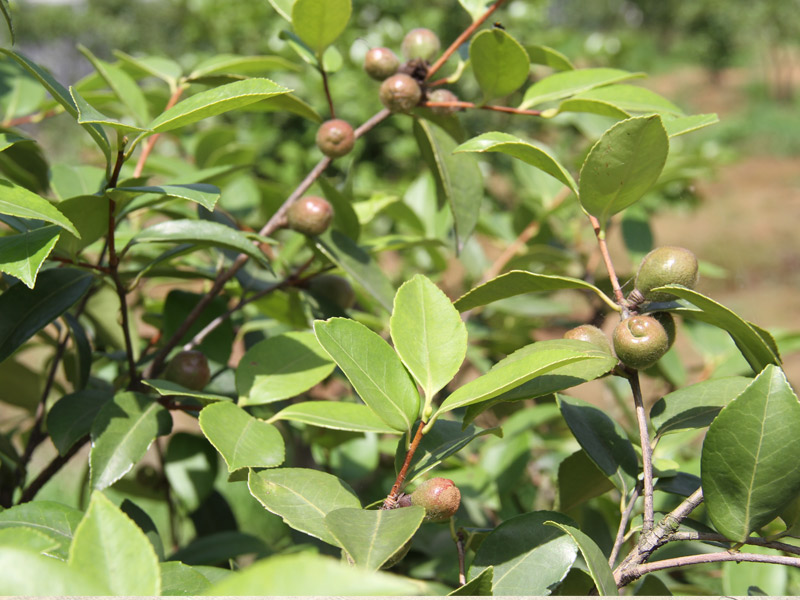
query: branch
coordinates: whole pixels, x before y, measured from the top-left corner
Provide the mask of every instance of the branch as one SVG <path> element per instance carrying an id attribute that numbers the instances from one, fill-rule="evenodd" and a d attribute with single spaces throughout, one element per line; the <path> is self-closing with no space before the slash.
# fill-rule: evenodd
<path id="1" fill-rule="evenodd" d="M 140 155 L 133 173 L 133 177 L 136 178 L 140 177 L 144 169 L 145 164 L 153 148 L 160 136 L 160 132 L 150 136 L 143 147 L 141 155 Z M 165 111 L 173 107 L 180 98 L 186 87 L 180 86 L 175 89 L 165 107 Z"/>
<path id="2" fill-rule="evenodd" d="M 605 232 L 601 230 L 599 222 L 596 217 L 589 215 L 589 218 L 595 233 L 602 256 L 608 272 L 610 281 L 613 289 L 616 302 L 622 307 L 623 318 L 628 317 L 624 295 L 621 289 L 608 249 L 605 236 Z"/>
<path id="3" fill-rule="evenodd" d="M 398 495 L 404 482 L 414 454 L 423 436 L 423 429 L 427 423 L 420 421 L 417 431 L 410 445 L 405 458 L 404 463 L 389 494 L 383 504 L 382 509 L 386 510 L 395 507 Z"/>
<path id="4" fill-rule="evenodd" d="M 614 563 L 615 563 L 625 539 L 625 534 L 633 509 L 641 491 L 640 487 L 637 485 L 633 492 L 627 505 L 621 516 L 620 522 L 614 545 L 608 562 L 610 567 L 613 567 Z"/>
<path id="5" fill-rule="evenodd" d="M 630 369 L 628 379 L 633 394 L 643 462 L 643 477 L 644 511 L 642 533 L 646 534 L 653 529 L 654 524 L 653 487 L 652 453 L 652 447 L 650 443 L 648 425 L 644 407 L 638 371 Z"/>
<path id="6" fill-rule="evenodd" d="M 715 533 L 693 532 L 675 532 L 667 537 L 666 542 L 681 541 L 708 541 L 732 544 L 734 543 L 723 535 Z M 788 553 L 800 555 L 800 546 L 797 546 L 771 540 L 761 537 L 748 537 L 743 544 L 769 548 Z"/>
<path id="7" fill-rule="evenodd" d="M 42 487 L 90 440 L 88 434 L 76 442 L 68 451 L 65 455 L 55 457 L 23 491 L 19 500 L 19 504 L 31 501 Z"/>
<path id="8" fill-rule="evenodd" d="M 471 102 L 463 101 L 444 101 L 440 102 L 426 101 L 419 104 L 423 107 L 433 108 L 437 107 L 469 109 L 478 109 L 513 114 L 533 116 L 540 116 L 542 111 L 536 110 L 530 110 L 504 106 L 492 105 L 479 105 Z"/>
<path id="9" fill-rule="evenodd" d="M 327 74 L 322 64 L 322 56 L 319 56 L 318 60 L 319 64 L 319 69 L 320 73 L 321 73 L 324 91 L 329 106 L 330 116 L 332 120 L 336 118 L 334 106 L 332 97 L 330 92 L 328 79 Z"/>

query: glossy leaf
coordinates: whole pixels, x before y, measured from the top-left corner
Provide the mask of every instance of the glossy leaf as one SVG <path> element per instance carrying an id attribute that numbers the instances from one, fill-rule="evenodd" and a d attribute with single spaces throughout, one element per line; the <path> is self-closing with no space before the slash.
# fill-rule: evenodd
<path id="1" fill-rule="evenodd" d="M 455 376 L 464 360 L 467 349 L 467 333 L 465 325 L 449 299 L 436 285 L 423 275 L 416 275 L 400 287 L 395 297 L 390 326 L 391 336 L 396 352 L 417 382 L 423 389 L 427 398 L 431 398 Z"/>
<path id="2" fill-rule="evenodd" d="M 297 64 L 291 62 L 280 56 L 247 56 L 231 54 L 215 54 L 215 55 L 197 64 L 189 75 L 187 79 L 196 80 L 215 75 L 224 75 L 233 74 L 237 75 L 258 74 L 274 70 L 299 71 Z"/>
<path id="3" fill-rule="evenodd" d="M 473 578 L 489 566 L 495 567 L 492 588 L 493 595 L 512 596 L 549 595 L 552 588 L 564 578 L 577 557 L 577 545 L 567 534 L 545 523 L 552 522 L 573 525 L 572 520 L 561 514 L 549 511 L 537 511 L 519 515 L 504 521 L 491 532 L 479 547 L 469 571 L 469 577 Z"/>
<path id="4" fill-rule="evenodd" d="M 338 542 L 325 525 L 325 515 L 339 508 L 361 508 L 361 504 L 349 485 L 340 479 L 324 472 L 311 469 L 293 468 L 284 468 L 257 472 L 251 471 L 248 478 L 248 486 L 251 493 L 267 510 L 281 517 L 289 526 L 338 547 Z"/>
<path id="5" fill-rule="evenodd" d="M 600 470 L 584 450 L 580 449 L 563 460 L 558 467 L 558 496 L 557 509 L 562 512 L 570 512 L 584 503 L 613 489 L 613 485 L 604 472 Z"/>
<path id="6" fill-rule="evenodd" d="M 159 395 L 164 396 L 191 398 L 198 401 L 201 404 L 205 405 L 216 402 L 232 401 L 231 397 L 199 391 L 191 390 L 171 381 L 159 379 L 142 380 L 141 382 L 156 391 Z"/>
<path id="7" fill-rule="evenodd" d="M 616 487 L 624 493 L 633 489 L 638 475 L 638 458 L 633 446 L 622 427 L 599 408 L 583 400 L 559 394 L 557 398 L 563 417 L 579 444 L 600 469 L 609 477 Z"/>
<path id="8" fill-rule="evenodd" d="M 113 397 L 111 392 L 107 390 L 84 389 L 64 396 L 53 405 L 47 416 L 47 430 L 54 444 L 62 456 L 79 440 L 88 434 L 97 415 L 100 411 Z"/>
<path id="9" fill-rule="evenodd" d="M 47 553 L 59 559 L 66 560 L 75 531 L 83 516 L 83 512 L 67 505 L 51 501 L 37 500 L 10 507 L 0 513 L 0 529 L 23 527 L 27 527 L 43 533 L 57 542 L 58 546 Z"/>
<path id="10" fill-rule="evenodd" d="M 459 0 L 459 4 L 468 12 L 474 21 L 484 13 L 491 2 L 490 0 Z"/>
<path id="11" fill-rule="evenodd" d="M 19 135 L 10 133 L 0 133 L 0 152 L 8 148 L 17 143 L 22 142 L 31 141 L 30 138 L 23 137 Z"/>
<path id="12" fill-rule="evenodd" d="M 161 585 L 160 596 L 196 596 L 201 595 L 211 586 L 211 582 L 199 570 L 178 561 L 160 562 Z"/>
<path id="13" fill-rule="evenodd" d="M 137 122 L 143 124 L 150 120 L 147 101 L 141 89 L 134 79 L 119 67 L 102 60 L 93 55 L 89 49 L 82 45 L 78 45 L 79 50 L 91 63 L 100 76 L 111 89 L 116 97 L 127 109 L 130 115 L 134 117 Z"/>
<path id="14" fill-rule="evenodd" d="M 770 343 L 761 336 L 755 326 L 745 320 L 728 308 L 707 297 L 700 293 L 681 286 L 669 285 L 654 289 L 661 291 L 666 291 L 682 299 L 692 303 L 699 310 L 681 309 L 674 311 L 691 319 L 696 319 L 716 326 L 728 332 L 747 361 L 755 372 L 761 372 L 768 364 L 779 365 L 781 360 Z"/>
<path id="15" fill-rule="evenodd" d="M 293 397 L 305 392 L 324 379 L 334 370 L 335 364 L 318 342 L 313 332 L 307 331 L 285 333 L 270 337 L 251 347 L 241 359 L 236 370 L 236 387 L 239 394 L 239 404 L 244 406 L 265 404 Z"/>
<path id="16" fill-rule="evenodd" d="M 26 550 L 40 554 L 48 554 L 59 547 L 59 542 L 52 537 L 46 534 L 40 529 L 35 529 L 25 526 L 13 526 L 15 527 L 0 528 L 0 548 L 14 548 L 22 550 Z"/>
<path id="17" fill-rule="evenodd" d="M 334 318 L 327 321 L 315 321 L 314 330 L 318 341 L 345 374 L 363 401 L 388 425 L 400 432 L 409 431 L 420 410 L 420 399 L 415 385 L 396 353 L 380 336 L 358 322 L 341 318 Z"/>
<path id="18" fill-rule="evenodd" d="M 660 117 L 656 115 L 631 118 L 618 123 L 607 130 L 591 149 L 582 167 L 579 182 L 579 196 L 581 204 L 587 213 L 596 217 L 603 231 L 610 217 L 638 201 L 655 183 L 664 167 L 669 149 L 668 137 Z"/>
<path id="19" fill-rule="evenodd" d="M 14 45 L 15 41 L 15 34 L 14 27 L 9 4 L 9 0 L 0 0 L 0 12 L 2 12 L 3 17 L 6 22 L 9 32 L 11 45 Z"/>
<path id="20" fill-rule="evenodd" d="M 660 95 L 644 87 L 622 84 L 617 84 L 598 88 L 577 94 L 571 98 L 561 102 L 558 107 L 558 112 L 587 112 L 609 116 L 627 118 L 633 113 L 656 113 L 675 117 L 683 115 L 682 111 L 675 105 Z"/>
<path id="21" fill-rule="evenodd" d="M 579 69 L 561 72 L 550 75 L 536 82 L 527 89 L 522 102 L 519 108 L 526 109 L 548 102 L 569 97 L 578 93 L 606 85 L 634 78 L 643 77 L 644 73 L 635 73 L 609 68 L 595 68 L 591 69 Z"/>
<path id="22" fill-rule="evenodd" d="M 318 250 L 341 269 L 374 298 L 387 312 L 391 311 L 395 290 L 390 281 L 373 258 L 369 255 L 365 249 L 359 246 L 351 239 L 341 232 L 336 230 L 330 230 L 315 239 L 315 243 Z"/>
<path id="23" fill-rule="evenodd" d="M 177 219 L 156 224 L 141 231 L 129 242 L 129 246 L 138 243 L 190 243 L 221 248 L 238 251 L 249 256 L 262 264 L 266 264 L 267 260 L 262 251 L 246 236 L 240 231 L 216 222 L 187 219 Z"/>
<path id="24" fill-rule="evenodd" d="M 484 30 L 473 37 L 469 47 L 470 62 L 478 84 L 483 93 L 484 101 L 506 96 L 517 90 L 526 82 L 530 69 L 530 60 L 523 46 L 504 30 L 499 28 L 495 28 L 488 30 Z"/>
<path id="25" fill-rule="evenodd" d="M 104 125 L 112 128 L 120 134 L 137 133 L 147 132 L 147 130 L 137 126 L 123 123 L 104 114 L 90 105 L 80 94 L 74 87 L 70 87 L 69 91 L 72 97 L 78 112 L 78 118 L 77 120 L 79 124 L 91 124 Z"/>
<path id="26" fill-rule="evenodd" d="M 701 114 L 664 120 L 664 125 L 669 137 L 674 137 L 695 131 L 713 124 L 717 123 L 719 120 L 716 114 Z"/>
<path id="27" fill-rule="evenodd" d="M 324 401 L 307 401 L 293 404 L 281 410 L 269 420 L 271 421 L 284 420 L 300 422 L 323 428 L 350 431 L 384 433 L 398 433 L 395 429 L 390 427 L 373 412 L 367 405 L 350 402 Z"/>
<path id="28" fill-rule="evenodd" d="M 606 558 L 595 542 L 587 535 L 578 529 L 569 525 L 552 521 L 546 521 L 544 525 L 551 525 L 560 529 L 569 535 L 577 545 L 580 550 L 589 569 L 590 573 L 600 595 L 604 596 L 619 595 L 615 580 Z"/>
<path id="29" fill-rule="evenodd" d="M 461 250 L 473 231 L 477 222 L 483 197 L 483 182 L 476 158 L 467 154 L 453 154 L 456 148 L 456 142 L 441 128 L 421 119 L 415 119 L 414 124 L 414 133 L 423 158 L 433 173 L 436 182 L 437 196 L 441 204 L 447 204 L 453 216 L 457 250 Z"/>
<path id="30" fill-rule="evenodd" d="M 99 581 L 93 579 L 90 574 L 80 572 L 58 559 L 44 556 L 33 551 L 9 548 L 0 548 L 0 571 L 4 575 L 0 579 L 0 596 L 106 596 L 111 594 L 110 590 Z"/>
<path id="31" fill-rule="evenodd" d="M 747 389 L 725 407 L 710 426 L 703 445 L 701 460 L 701 478 L 708 514 L 717 531 L 734 541 L 743 542 L 751 532 L 767 524 L 800 493 L 800 470 L 796 469 L 796 458 L 800 452 L 800 438 L 796 435 L 800 425 L 800 403 L 779 366 L 769 365 L 761 372 Z"/>
<path id="32" fill-rule="evenodd" d="M 199 420 L 200 426 L 204 434 L 224 458 L 230 472 L 247 467 L 276 467 L 284 461 L 285 453 L 283 438 L 275 426 L 254 417 L 238 406 L 225 402 L 218 402 L 205 407 L 200 413 Z"/>
<path id="33" fill-rule="evenodd" d="M 597 287 L 582 280 L 570 277 L 533 273 L 526 271 L 514 270 L 503 274 L 471 290 L 454 302 L 456 309 L 462 312 L 500 300 L 525 293 L 551 291 L 563 289 L 587 289 L 593 291 L 608 304 L 613 304 L 612 300 Z"/>
<path id="34" fill-rule="evenodd" d="M 60 227 L 52 225 L 35 229 L 22 233 L 0 237 L 0 271 L 8 274 L 19 279 L 27 286 L 33 290 L 37 276 L 42 265 L 55 246 L 62 231 Z"/>
<path id="35" fill-rule="evenodd" d="M 339 37 L 346 27 L 352 11 L 351 0 L 296 0 L 291 11 L 291 21 L 295 32 L 315 53 L 320 54 Z"/>
<path id="36" fill-rule="evenodd" d="M 227 84 L 198 93 L 180 102 L 157 117 L 148 125 L 148 129 L 157 132 L 170 131 L 216 115 L 231 111 L 264 99 L 281 94 L 288 93 L 289 89 L 282 87 L 267 79 L 259 78 L 253 78 Z"/>
<path id="37" fill-rule="evenodd" d="M 166 82 L 172 89 L 176 88 L 179 79 L 183 73 L 182 67 L 176 61 L 160 56 L 143 56 L 135 57 L 127 54 L 119 50 L 114 50 L 113 53 L 122 63 L 130 68 L 140 71 L 145 75 L 153 76 Z"/>
<path id="38" fill-rule="evenodd" d="M 196 184 L 171 185 L 129 187 L 118 187 L 108 191 L 110 193 L 122 192 L 133 194 L 158 194 L 168 197 L 188 200 L 199 204 L 208 210 L 212 212 L 221 194 L 218 187 L 208 184 L 198 183 Z"/>
<path id="39" fill-rule="evenodd" d="M 461 587 L 448 594 L 448 596 L 492 596 L 492 582 L 494 575 L 494 566 L 489 566 L 473 578 L 468 581 Z"/>
<path id="40" fill-rule="evenodd" d="M 79 238 L 68 232 L 63 232 L 56 246 L 57 251 L 65 252 L 73 256 L 108 233 L 108 225 L 109 203 L 107 198 L 93 195 L 79 195 L 64 200 L 57 205 L 59 209 L 74 225 L 80 234 Z"/>
<path id="41" fill-rule="evenodd" d="M 170 433 L 172 426 L 172 419 L 168 410 L 152 399 L 136 392 L 120 392 L 100 409 L 91 427 L 90 484 L 93 489 L 100 490 L 111 485 L 129 472 L 142 457 L 156 437 Z"/>
<path id="42" fill-rule="evenodd" d="M 93 359 L 91 346 L 85 329 L 78 319 L 69 313 L 64 313 L 64 320 L 68 327 L 73 346 L 65 354 L 65 374 L 76 392 L 82 390 L 88 385 Z"/>
<path id="43" fill-rule="evenodd" d="M 677 390 L 666 395 L 656 402 L 650 410 L 650 419 L 658 435 L 690 429 L 701 428 L 710 425 L 721 409 L 737 397 L 753 381 L 750 377 L 732 376 L 703 381 Z"/>
<path id="44" fill-rule="evenodd" d="M 242 108 L 243 112 L 253 112 L 266 113 L 286 111 L 297 115 L 316 123 L 321 123 L 323 119 L 319 112 L 306 102 L 294 94 L 287 93 L 265 99 Z"/>
<path id="45" fill-rule="evenodd" d="M 52 223 L 66 230 L 79 237 L 78 231 L 70 220 L 53 204 L 27 189 L 5 180 L 0 180 L 0 213 L 28 219 L 37 219 Z"/>
<path id="46" fill-rule="evenodd" d="M 75 531 L 68 562 L 71 568 L 88 575 L 111 591 L 112 595 L 133 595 L 143 596 L 159 594 L 161 587 L 158 560 L 151 544 L 145 535 L 132 520 L 100 492 L 94 491 L 85 515 Z"/>
<path id="47" fill-rule="evenodd" d="M 425 515 L 425 508 L 416 506 L 391 510 L 366 510 L 358 508 L 342 508 L 329 512 L 325 517 L 325 524 L 333 536 L 338 540 L 339 544 L 353 559 L 358 566 L 375 571 L 407 543 L 420 526 Z"/>
<path id="48" fill-rule="evenodd" d="M 32 290 L 20 282 L 13 285 L 0 295 L 0 313 L 4 316 L 0 326 L 0 361 L 5 360 L 32 336 L 66 311 L 85 294 L 94 280 L 92 274 L 76 269 L 67 269 L 63 268 L 44 271 L 39 274 L 36 287 Z"/>
<path id="49" fill-rule="evenodd" d="M 568 58 L 560 52 L 552 48 L 541 45 L 532 44 L 525 47 L 532 63 L 545 65 L 559 71 L 569 71 L 575 68 Z"/>

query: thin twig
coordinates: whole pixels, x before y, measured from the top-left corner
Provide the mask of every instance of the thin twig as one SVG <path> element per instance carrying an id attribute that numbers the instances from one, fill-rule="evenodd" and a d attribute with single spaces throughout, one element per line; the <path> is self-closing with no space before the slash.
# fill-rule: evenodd
<path id="1" fill-rule="evenodd" d="M 97 271 L 104 274 L 110 274 L 110 269 L 101 265 L 79 261 L 75 261 L 67 258 L 54 256 L 50 256 L 49 259 L 63 264 L 67 264 L 73 266 Z"/>
<path id="2" fill-rule="evenodd" d="M 456 534 L 456 546 L 458 555 L 459 573 L 458 579 L 460 587 L 466 584 L 465 554 L 464 541 L 464 532 L 460 529 Z"/>
<path id="3" fill-rule="evenodd" d="M 633 394 L 643 462 L 643 490 L 644 498 L 643 533 L 645 534 L 652 530 L 654 525 L 653 484 L 652 455 L 652 448 L 650 443 L 647 419 L 644 407 L 638 371 L 632 369 L 627 376 Z"/>
<path id="4" fill-rule="evenodd" d="M 80 439 L 69 449 L 65 455 L 55 457 L 23 491 L 19 500 L 19 504 L 31 501 L 42 487 L 90 440 L 88 435 Z"/>
<path id="5" fill-rule="evenodd" d="M 707 541 L 733 544 L 735 543 L 720 534 L 715 533 L 697 532 L 688 531 L 684 532 L 678 532 L 670 534 L 667 538 L 666 542 L 681 541 Z M 796 554 L 800 555 L 800 546 L 793 545 L 771 540 L 761 537 L 748 537 L 743 544 L 747 545 L 751 545 L 773 549 L 792 554 Z"/>
<path id="6" fill-rule="evenodd" d="M 140 177 L 144 169 L 147 160 L 161 134 L 157 133 L 148 138 L 143 147 L 135 168 L 133 173 L 133 177 L 136 178 Z M 186 88 L 183 86 L 178 86 L 169 99 L 164 110 L 168 110 L 174 106 L 180 98 Z"/>
<path id="7" fill-rule="evenodd" d="M 323 86 L 325 95 L 328 103 L 331 119 L 335 119 L 336 118 L 333 100 L 330 92 L 328 79 L 327 74 L 322 64 L 322 60 L 320 56 L 319 63 L 320 63 L 319 70 L 322 77 Z"/>
<path id="8" fill-rule="evenodd" d="M 424 421 L 420 421 L 418 428 L 406 454 L 404 462 L 401 469 L 398 474 L 395 482 L 383 504 L 383 509 L 391 509 L 396 505 L 397 497 L 404 482 L 412 459 L 423 436 L 423 430 L 426 424 Z"/>
<path id="9" fill-rule="evenodd" d="M 628 316 L 627 312 L 625 299 L 618 280 L 607 246 L 605 232 L 601 229 L 600 224 L 596 217 L 589 215 L 590 221 L 595 233 L 602 256 L 607 269 L 614 294 L 616 302 L 622 307 L 623 318 Z"/>
<path id="10" fill-rule="evenodd" d="M 626 531 L 632 512 L 640 494 L 640 487 L 637 485 L 634 489 L 630 499 L 624 511 L 621 515 L 620 523 L 613 548 L 609 558 L 609 566 L 613 568 L 614 563 L 615 563 L 626 537 Z"/>
<path id="11" fill-rule="evenodd" d="M 2 123 L 2 126 L 8 128 L 30 123 L 36 123 L 40 122 L 46 118 L 52 117 L 61 114 L 62 110 L 57 108 L 55 109 L 51 109 L 43 113 L 39 112 L 11 119 L 8 120 Z"/>
<path id="12" fill-rule="evenodd" d="M 511 107 L 496 105 L 482 105 L 465 101 L 444 101 L 440 102 L 430 101 L 426 101 L 419 104 L 423 107 L 434 108 L 442 107 L 447 108 L 478 109 L 519 115 L 536 116 L 540 116 L 542 111 L 536 110 L 522 109 Z"/>

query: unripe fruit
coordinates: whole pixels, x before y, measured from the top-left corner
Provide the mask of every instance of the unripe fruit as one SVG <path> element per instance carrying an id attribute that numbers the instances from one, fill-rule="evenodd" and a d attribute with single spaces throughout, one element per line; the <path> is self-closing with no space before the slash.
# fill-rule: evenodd
<path id="1" fill-rule="evenodd" d="M 409 76 L 404 74 L 396 74 L 386 79 L 381 85 L 379 92 L 380 99 L 384 106 L 394 113 L 399 112 L 408 112 L 421 101 L 422 94 L 421 89 L 416 80 Z"/>
<path id="2" fill-rule="evenodd" d="M 656 363 L 669 349 L 669 342 L 667 332 L 658 320 L 650 316 L 641 315 L 623 319 L 616 327 L 613 334 L 613 345 L 617 356 L 622 363 L 634 369 L 644 369 Z"/>
<path id="3" fill-rule="evenodd" d="M 352 286 L 348 280 L 342 277 L 331 274 L 321 274 L 310 280 L 308 286 L 309 291 L 316 296 L 324 298 L 332 302 L 343 309 L 349 309 L 355 304 L 356 298 L 355 292 Z"/>
<path id="4" fill-rule="evenodd" d="M 401 43 L 401 50 L 404 56 L 408 61 L 417 58 L 429 61 L 440 51 L 440 42 L 438 36 L 431 30 L 424 28 L 417 28 L 408 32 Z"/>
<path id="5" fill-rule="evenodd" d="M 676 326 L 674 318 L 671 313 L 662 311 L 660 312 L 650 313 L 649 315 L 657 320 L 664 328 L 667 334 L 668 340 L 668 348 L 671 348 L 675 340 L 676 332 Z"/>
<path id="6" fill-rule="evenodd" d="M 332 119 L 323 123 L 318 130 L 316 137 L 316 143 L 320 150 L 327 156 L 333 158 L 337 158 L 348 154 L 353 148 L 355 141 L 354 131 L 351 125 L 345 121 L 340 119 Z"/>
<path id="7" fill-rule="evenodd" d="M 411 494 L 411 505 L 421 506 L 426 509 L 425 521 L 443 521 L 448 519 L 456 513 L 460 504 L 460 491 L 450 479 L 436 477 L 424 482 Z"/>
<path id="8" fill-rule="evenodd" d="M 307 196 L 297 200 L 289 206 L 286 216 L 288 225 L 291 229 L 309 236 L 314 236 L 319 235 L 326 231 L 332 221 L 333 215 L 333 210 L 329 202 L 323 198 L 316 196 Z"/>
<path id="9" fill-rule="evenodd" d="M 202 390 L 210 380 L 210 369 L 205 355 L 201 352 L 196 350 L 179 352 L 171 359 L 164 372 L 164 378 L 178 384 L 187 389 L 198 391 Z"/>
<path id="10" fill-rule="evenodd" d="M 369 50 L 365 56 L 364 64 L 364 68 L 367 74 L 374 79 L 381 81 L 392 75 L 397 71 L 399 64 L 399 59 L 390 49 L 382 47 L 377 47 Z"/>
<path id="11" fill-rule="evenodd" d="M 433 102 L 458 102 L 459 100 L 455 94 L 449 90 L 440 88 L 435 90 L 428 94 L 428 101 Z M 460 108 L 453 106 L 435 106 L 429 108 L 433 113 L 439 116 L 447 116 L 457 112 Z"/>
<path id="12" fill-rule="evenodd" d="M 563 337 L 566 339 L 572 339 L 585 341 L 596 345 L 609 354 L 613 354 L 610 342 L 604 332 L 597 327 L 591 325 L 585 324 L 574 328 L 566 332 Z"/>
<path id="13" fill-rule="evenodd" d="M 670 284 L 678 284 L 693 289 L 697 282 L 698 276 L 698 264 L 696 256 L 690 250 L 675 246 L 665 246 L 654 249 L 643 258 L 636 276 L 635 287 L 648 301 L 659 302 L 668 301 L 676 298 L 671 294 L 660 292 L 650 292 L 654 288 Z"/>

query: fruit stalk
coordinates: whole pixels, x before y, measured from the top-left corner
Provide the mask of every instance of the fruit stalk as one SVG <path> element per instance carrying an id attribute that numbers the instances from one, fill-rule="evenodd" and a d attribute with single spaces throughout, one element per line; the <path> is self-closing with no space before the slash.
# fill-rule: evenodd
<path id="1" fill-rule="evenodd" d="M 385 510 L 393 508 L 396 504 L 397 499 L 400 490 L 404 482 L 414 454 L 423 436 L 423 430 L 426 424 L 424 421 L 420 421 L 417 431 L 407 451 L 405 459 L 402 467 L 398 474 L 395 482 L 383 504 L 382 509 Z"/>

